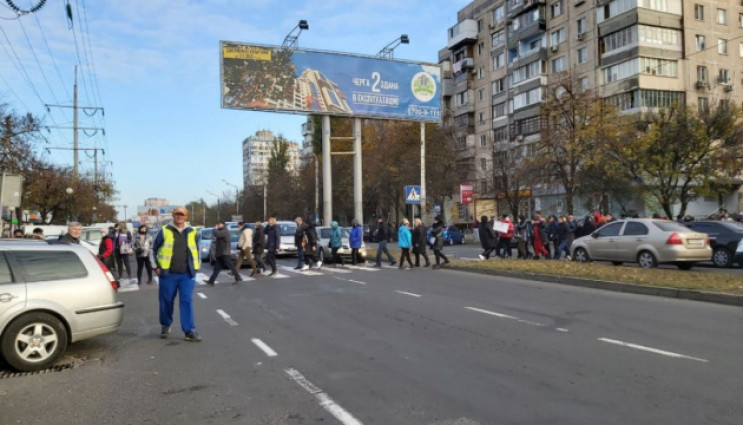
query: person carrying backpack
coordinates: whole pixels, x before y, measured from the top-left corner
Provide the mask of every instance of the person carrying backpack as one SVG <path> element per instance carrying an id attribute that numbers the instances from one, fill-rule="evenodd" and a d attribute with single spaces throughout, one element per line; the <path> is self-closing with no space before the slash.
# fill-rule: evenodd
<path id="1" fill-rule="evenodd" d="M 98 255 L 99 258 L 109 270 L 109 271 L 113 269 L 114 263 L 114 246 L 115 232 L 113 227 L 110 227 L 107 233 L 103 235 L 103 236 L 99 244 L 99 248 Z"/>
<path id="2" fill-rule="evenodd" d="M 118 271 L 118 279 L 121 280 L 123 276 L 124 267 L 126 270 L 127 276 L 130 281 L 132 277 L 131 273 L 130 257 L 134 250 L 132 245 L 133 241 L 131 232 L 127 228 L 126 222 L 121 221 L 118 226 L 118 231 L 116 235 L 114 250 Z"/>

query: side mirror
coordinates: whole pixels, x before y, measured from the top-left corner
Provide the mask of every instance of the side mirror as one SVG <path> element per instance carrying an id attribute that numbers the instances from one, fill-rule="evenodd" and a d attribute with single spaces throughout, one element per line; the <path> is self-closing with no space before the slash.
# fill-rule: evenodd
<path id="1" fill-rule="evenodd" d="M 599 237 L 599 233 L 598 232 L 594 232 L 590 235 L 594 238 L 598 238 Z"/>

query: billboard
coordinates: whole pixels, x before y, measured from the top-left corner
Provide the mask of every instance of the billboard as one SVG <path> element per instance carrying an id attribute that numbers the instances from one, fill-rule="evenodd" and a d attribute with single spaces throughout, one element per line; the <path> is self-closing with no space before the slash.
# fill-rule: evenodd
<path id="1" fill-rule="evenodd" d="M 474 198 L 473 191 L 473 185 L 469 184 L 460 184 L 460 204 L 469 204 L 473 203 Z"/>
<path id="2" fill-rule="evenodd" d="M 295 50 L 272 46 L 221 41 L 220 46 L 221 68 L 221 108 L 278 112 L 307 113 L 390 119 L 404 119 L 422 121 L 439 121 L 441 114 L 440 92 L 441 88 L 440 69 L 437 65 L 313 50 Z"/>

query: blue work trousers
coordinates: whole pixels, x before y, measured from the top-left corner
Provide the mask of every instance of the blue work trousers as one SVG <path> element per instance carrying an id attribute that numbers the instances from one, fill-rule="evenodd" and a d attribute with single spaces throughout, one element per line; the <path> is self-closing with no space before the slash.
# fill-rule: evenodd
<path id="1" fill-rule="evenodd" d="M 179 307 L 181 326 L 184 333 L 192 332 L 195 328 L 193 309 L 193 294 L 195 286 L 195 279 L 187 273 L 185 274 L 168 274 L 159 277 L 159 292 L 160 322 L 162 326 L 171 326 L 173 320 L 174 302 L 177 294 L 179 298 Z"/>

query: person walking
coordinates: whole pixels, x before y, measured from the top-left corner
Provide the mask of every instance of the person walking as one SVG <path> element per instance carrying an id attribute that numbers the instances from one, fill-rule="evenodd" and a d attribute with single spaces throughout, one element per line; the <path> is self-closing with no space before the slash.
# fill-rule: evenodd
<path id="1" fill-rule="evenodd" d="M 99 258 L 110 271 L 114 269 L 114 241 L 116 236 L 115 231 L 113 227 L 109 227 L 108 231 L 102 238 L 99 244 L 99 248 L 98 253 Z"/>
<path id="2" fill-rule="evenodd" d="M 412 245 L 411 234 L 409 227 L 409 222 L 407 218 L 403 218 L 401 224 L 398 229 L 398 245 L 401 249 L 401 255 L 399 269 L 403 269 L 404 262 L 407 258 L 408 264 L 410 265 L 409 269 L 413 267 L 413 265 L 410 254 L 410 249 Z"/>
<path id="3" fill-rule="evenodd" d="M 147 226 L 143 224 L 139 226 L 137 236 L 134 241 L 134 248 L 137 264 L 137 284 L 140 285 L 142 281 L 142 273 L 144 269 L 146 269 L 148 278 L 147 284 L 154 284 L 152 266 L 149 260 L 153 241 L 151 236 L 149 235 Z"/>
<path id="4" fill-rule="evenodd" d="M 173 222 L 162 228 L 155 238 L 151 249 L 150 261 L 159 279 L 159 316 L 161 327 L 161 338 L 167 338 L 171 332 L 175 297 L 178 295 L 181 327 L 185 335 L 185 341 L 200 342 L 201 338 L 196 330 L 193 311 L 193 293 L 195 285 L 195 276 L 200 267 L 200 259 L 198 241 L 198 232 L 185 224 L 189 211 L 183 207 L 177 207 L 172 210 Z"/>
<path id="5" fill-rule="evenodd" d="M 414 221 L 414 228 L 412 232 L 412 249 L 415 256 L 415 267 L 420 267 L 420 256 L 422 255 L 425 260 L 425 263 L 424 267 L 430 267 L 430 262 L 425 251 L 428 243 L 427 238 L 427 230 L 425 226 L 419 218 L 415 218 Z"/>
<path id="6" fill-rule="evenodd" d="M 528 248 L 532 239 L 532 229 L 531 222 L 523 215 L 519 215 L 519 222 L 515 225 L 514 238 L 517 238 L 518 258 L 524 259 L 528 259 L 531 254 Z"/>
<path id="7" fill-rule="evenodd" d="M 297 265 L 294 270 L 299 270 L 303 268 L 304 264 L 304 254 L 307 241 L 306 240 L 306 226 L 303 221 L 304 220 L 300 217 L 295 218 L 296 228 L 294 239 L 295 245 L 297 248 Z"/>
<path id="8" fill-rule="evenodd" d="M 256 269 L 256 263 L 253 258 L 252 254 L 253 236 L 253 230 L 247 224 L 240 222 L 239 227 L 241 230 L 238 240 L 238 249 L 240 250 L 236 262 L 236 268 L 239 272 L 241 268 L 243 260 L 246 259 L 251 266 L 251 277 L 255 275 Z"/>
<path id="9" fill-rule="evenodd" d="M 118 279 L 122 280 L 124 270 L 125 268 L 128 279 L 131 280 L 132 276 L 131 272 L 130 257 L 133 252 L 133 238 L 131 232 L 128 230 L 126 222 L 123 221 L 118 224 L 118 228 L 115 241 L 114 254 L 116 261 L 118 272 Z"/>
<path id="10" fill-rule="evenodd" d="M 275 217 L 270 217 L 268 221 L 268 225 L 265 231 L 266 235 L 266 243 L 265 247 L 266 251 L 266 260 L 272 271 L 268 276 L 272 276 L 277 273 L 276 256 L 280 249 L 280 233 L 276 223 Z"/>
<path id="11" fill-rule="evenodd" d="M 338 250 L 342 247 L 342 230 L 340 227 L 338 222 L 334 220 L 331 223 L 331 229 L 329 245 L 331 250 L 331 256 L 333 264 L 337 267 L 338 263 L 344 268 L 344 261 L 342 257 L 338 254 Z"/>
<path id="12" fill-rule="evenodd" d="M 304 271 L 309 270 L 313 264 L 319 269 L 322 267 L 323 262 L 318 260 L 318 244 L 317 246 L 318 239 L 316 230 L 313 221 L 307 220 L 305 224 L 305 239 L 306 243 L 305 250 L 305 263 L 302 269 Z"/>
<path id="13" fill-rule="evenodd" d="M 503 233 L 499 232 L 499 236 L 496 251 L 501 258 L 512 257 L 511 242 L 514 232 L 514 226 L 510 218 L 507 214 L 503 214 L 502 218 L 499 222 L 506 225 L 507 231 Z"/>
<path id="14" fill-rule="evenodd" d="M 240 274 L 231 260 L 231 233 L 223 221 L 218 222 L 213 231 L 216 245 L 215 250 L 215 265 L 212 274 L 206 283 L 211 286 L 215 284 L 217 276 L 225 268 L 230 269 L 234 277 L 234 285 L 242 281 Z"/>
<path id="15" fill-rule="evenodd" d="M 495 250 L 496 242 L 496 236 L 491 224 L 490 223 L 487 216 L 483 215 L 481 218 L 481 221 L 478 228 L 479 238 L 483 252 L 478 256 L 480 260 L 486 260 L 490 258 L 490 254 Z"/>
<path id="16" fill-rule="evenodd" d="M 393 267 L 396 263 L 394 258 L 390 253 L 387 247 L 387 243 L 390 237 L 389 228 L 381 216 L 377 220 L 377 227 L 374 233 L 376 242 L 378 243 L 377 250 L 375 267 L 381 267 L 382 253 L 386 254 L 388 261 Z"/>
<path id="17" fill-rule="evenodd" d="M 253 257 L 256 263 L 256 269 L 254 269 L 254 274 L 260 277 L 265 270 L 265 265 L 263 262 L 265 239 L 264 227 L 262 222 L 259 221 L 255 223 L 256 228 L 253 234 L 252 247 L 252 251 Z M 250 275 L 253 276 L 253 273 Z"/>
<path id="18" fill-rule="evenodd" d="M 555 254 L 554 259 L 559 260 L 564 252 L 566 253 L 566 259 L 571 260 L 569 248 L 570 246 L 571 240 L 569 235 L 570 233 L 569 225 L 566 218 L 562 216 L 558 218 L 557 239 L 558 247 Z"/>
<path id="19" fill-rule="evenodd" d="M 434 239 L 433 246 L 434 255 L 436 264 L 432 267 L 435 269 L 439 269 L 441 267 L 440 263 L 440 259 L 443 259 L 445 265 L 449 263 L 448 258 L 441 252 L 443 248 L 444 243 L 443 236 L 445 226 L 440 216 L 436 216 L 431 230 L 431 234 Z"/>
<path id="20" fill-rule="evenodd" d="M 366 264 L 365 260 L 360 257 L 359 252 L 360 247 L 361 249 L 363 238 L 363 228 L 355 218 L 352 222 L 352 227 L 349 238 L 349 244 L 352 251 L 352 263 L 354 266 L 359 262 Z"/>
<path id="21" fill-rule="evenodd" d="M 549 258 L 549 254 L 544 244 L 547 240 L 547 235 L 545 229 L 545 224 L 543 220 L 540 215 L 535 214 L 532 221 L 533 247 L 534 251 L 534 255 L 533 259 L 539 260 L 541 255 L 545 258 Z"/>

